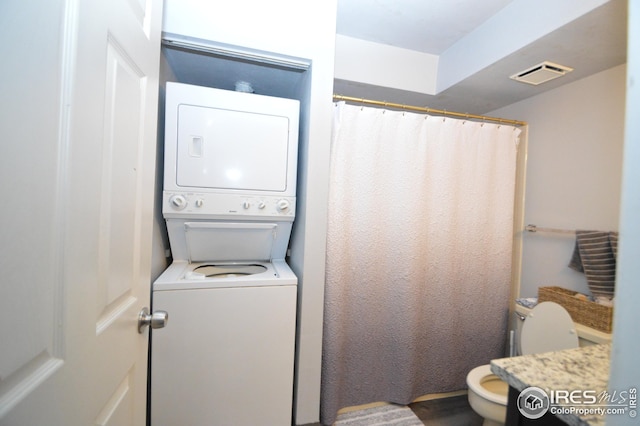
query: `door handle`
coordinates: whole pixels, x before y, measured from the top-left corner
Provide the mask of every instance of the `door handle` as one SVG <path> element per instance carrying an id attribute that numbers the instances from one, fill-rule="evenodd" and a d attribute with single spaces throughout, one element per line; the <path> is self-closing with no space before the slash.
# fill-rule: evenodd
<path id="1" fill-rule="evenodd" d="M 165 326 L 168 321 L 168 313 L 165 311 L 156 311 L 150 314 L 148 308 L 144 307 L 140 312 L 138 318 L 138 331 L 140 334 L 144 332 L 145 327 L 149 326 L 153 329 L 161 328 L 165 327 Z"/>

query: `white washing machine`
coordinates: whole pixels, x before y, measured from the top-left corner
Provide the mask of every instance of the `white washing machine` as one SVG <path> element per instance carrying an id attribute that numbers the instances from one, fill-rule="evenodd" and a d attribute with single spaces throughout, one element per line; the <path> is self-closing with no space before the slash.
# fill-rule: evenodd
<path id="1" fill-rule="evenodd" d="M 169 320 L 164 328 L 153 331 L 151 370 L 151 422 L 153 426 L 248 425 L 290 425 L 292 409 L 295 321 L 297 290 L 297 278 L 282 259 L 269 262 L 233 263 L 202 263 L 174 262 L 154 284 L 153 309 L 169 312 Z"/>
<path id="2" fill-rule="evenodd" d="M 295 199 L 299 105 L 297 101 L 168 82 L 166 99 L 165 164 L 163 207 L 174 261 L 153 284 L 152 309 L 167 311 L 170 319 L 164 328 L 153 331 L 151 345 L 151 424 L 155 426 L 194 425 L 290 425 L 292 412 L 297 278 L 284 260 L 295 215 Z"/>

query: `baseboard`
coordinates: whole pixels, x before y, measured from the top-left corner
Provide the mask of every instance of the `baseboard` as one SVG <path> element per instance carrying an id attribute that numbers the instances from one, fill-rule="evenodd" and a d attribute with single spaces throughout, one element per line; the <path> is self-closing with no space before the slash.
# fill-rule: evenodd
<path id="1" fill-rule="evenodd" d="M 419 402 L 445 398 L 461 396 L 462 395 L 467 395 L 467 390 L 456 391 L 443 393 L 437 393 L 424 395 L 417 398 L 412 402 Z"/>
<path id="2" fill-rule="evenodd" d="M 443 393 L 435 393 L 431 394 L 423 395 L 413 400 L 412 402 L 419 402 L 452 397 L 455 397 L 467 394 L 467 390 L 456 391 Z M 345 407 L 339 410 L 338 414 L 361 410 L 371 408 L 387 405 L 391 404 L 387 402 L 379 401 L 381 402 L 375 402 L 354 406 Z"/>

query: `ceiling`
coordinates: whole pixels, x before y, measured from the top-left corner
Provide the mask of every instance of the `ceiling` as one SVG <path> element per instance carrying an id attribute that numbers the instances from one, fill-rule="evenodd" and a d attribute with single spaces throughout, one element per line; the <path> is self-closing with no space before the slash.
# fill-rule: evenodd
<path id="1" fill-rule="evenodd" d="M 441 92 L 433 95 L 370 85 L 355 81 L 335 80 L 334 92 L 343 95 L 477 114 L 483 114 L 626 62 L 626 40 L 627 0 L 611 0 L 488 66 Z M 470 34 L 479 26 L 510 4 L 512 0 L 338 0 L 337 33 L 348 37 L 435 55 L 440 55 Z M 546 60 L 572 67 L 574 71 L 558 79 L 535 86 L 509 80 L 509 76 Z"/>
<path id="2" fill-rule="evenodd" d="M 511 0 L 428 0 L 424 1 L 408 0 L 338 0 L 337 33 L 343 35 L 355 38 L 432 54 L 440 54 L 511 2 Z"/>

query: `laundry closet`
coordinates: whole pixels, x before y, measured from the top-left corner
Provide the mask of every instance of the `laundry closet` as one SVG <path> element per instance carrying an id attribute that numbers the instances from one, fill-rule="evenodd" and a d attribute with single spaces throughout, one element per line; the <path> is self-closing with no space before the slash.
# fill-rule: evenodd
<path id="1" fill-rule="evenodd" d="M 169 326 L 152 335 L 151 356 L 151 416 L 154 425 L 193 424 L 289 424 L 291 420 L 295 345 L 297 278 L 286 263 L 285 258 L 295 214 L 299 104 L 297 100 L 253 94 L 249 82 L 239 82 L 242 92 L 166 81 L 165 90 L 164 172 L 162 211 L 169 237 L 172 263 L 152 285 L 152 305 L 155 315 L 172 316 Z M 246 410 L 247 396 L 253 393 L 262 396 L 252 402 L 253 410 Z"/>
<path id="2" fill-rule="evenodd" d="M 167 257 L 167 268 L 155 281 L 152 289 L 153 311 L 168 311 L 167 327 L 152 332 L 150 378 L 151 425 L 159 425 L 190 421 L 200 424 L 246 423 L 290 424 L 317 421 L 317 397 L 314 393 L 319 384 L 321 316 L 304 320 L 305 303 L 320 306 L 323 280 L 324 246 L 322 190 L 312 201 L 306 196 L 309 187 L 326 185 L 324 171 L 311 177 L 307 174 L 311 149 L 328 154 L 328 146 L 313 148 L 315 139 L 326 144 L 330 137 L 330 128 L 309 129 L 320 108 L 330 121 L 333 60 L 333 34 L 329 51 L 321 51 L 329 61 L 323 62 L 313 48 L 299 48 L 309 56 L 293 55 L 295 49 L 267 49 L 259 43 L 245 43 L 228 32 L 216 33 L 214 19 L 223 20 L 224 11 L 213 11 L 211 6 L 166 1 L 160 73 L 159 126 L 158 166 L 156 220 Z M 239 149 L 230 154 L 229 145 L 211 156 L 211 140 L 224 140 Z M 317 262 L 304 261 L 304 252 L 312 247 L 322 255 Z M 309 98 L 322 87 L 325 105 L 312 104 Z M 269 138 L 268 149 L 249 140 Z M 246 161 L 244 171 L 231 166 L 235 160 Z M 305 224 L 316 215 L 313 230 Z M 201 14 L 212 18 L 196 22 Z M 307 348 L 306 356 L 300 356 L 300 348 Z M 212 134 L 204 128 L 214 123 Z M 227 168 L 216 175 L 212 169 Z M 248 169 L 262 171 L 251 176 Z M 297 43 L 285 40 L 292 48 Z M 156 238 L 156 253 L 161 239 Z M 307 298 L 301 297 L 306 286 Z"/>

